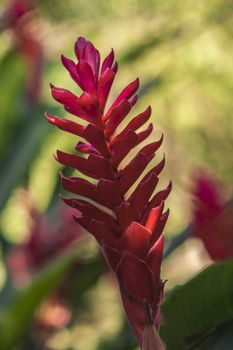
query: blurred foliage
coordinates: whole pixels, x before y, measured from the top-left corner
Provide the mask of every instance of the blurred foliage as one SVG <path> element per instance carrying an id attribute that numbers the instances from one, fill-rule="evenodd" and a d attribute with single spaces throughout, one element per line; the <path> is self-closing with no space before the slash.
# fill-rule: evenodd
<path id="1" fill-rule="evenodd" d="M 18 105 L 22 100 L 22 90 L 24 74 L 24 66 L 22 58 L 15 52 L 9 51 L 2 59 L 0 63 L 0 73 L 1 77 L 0 86 L 1 95 L 0 100 L 1 107 L 0 132 L 0 138 L 1 142 L 0 147 L 0 161 L 4 156 L 4 152 L 6 148 L 8 141 L 12 134 L 18 127 L 23 116 L 21 115 L 17 117 L 18 111 L 23 107 Z M 12 99 L 14 99 L 14 103 L 12 103 Z M 9 71 L 12 73 L 9 75 Z M 6 86 L 6 81 L 7 83 L 7 89 Z"/>
<path id="2" fill-rule="evenodd" d="M 9 350 L 20 342 L 23 335 L 25 335 L 32 320 L 35 310 L 43 299 L 56 287 L 72 264 L 76 260 L 78 255 L 77 252 L 70 251 L 69 253 L 54 261 L 42 272 L 36 277 L 34 279 L 29 286 L 22 290 L 15 293 L 11 300 L 1 311 L 0 322 L 1 326 L 0 328 L 1 350 Z M 20 323 L 19 320 L 19 314 L 20 316 Z"/>
<path id="3" fill-rule="evenodd" d="M 167 229 L 168 235 L 175 234 L 187 226 L 190 216 L 190 174 L 198 167 L 207 167 L 227 184 L 231 192 L 233 167 L 232 158 L 233 134 L 232 108 L 233 66 L 232 62 L 233 0 L 213 0 L 209 2 L 197 1 L 192 3 L 188 1 L 134 0 L 97 0 L 90 2 L 82 0 L 35 0 L 36 15 L 32 16 L 32 32 L 42 45 L 45 56 L 42 90 L 38 99 L 32 103 L 27 99 L 26 92 L 27 77 L 30 70 L 17 46 L 17 41 L 10 29 L 1 32 L 0 49 L 0 233 L 3 261 L 15 241 L 19 243 L 30 233 L 30 223 L 22 216 L 23 204 L 18 195 L 19 187 L 27 188 L 32 195 L 39 210 L 50 217 L 55 227 L 58 220 L 56 209 L 60 200 L 58 195 L 61 191 L 58 172 L 61 168 L 51 157 L 57 148 L 70 150 L 76 142 L 74 137 L 68 138 L 59 131 L 55 130 L 43 120 L 44 110 L 63 116 L 64 111 L 56 106 L 50 97 L 49 82 L 78 91 L 59 62 L 60 53 L 73 56 L 73 43 L 78 35 L 83 35 L 94 41 L 102 53 L 106 53 L 113 45 L 120 67 L 111 98 L 127 83 L 137 76 L 141 78 L 140 99 L 135 109 L 134 114 L 152 104 L 156 136 L 164 131 L 165 139 L 163 150 L 167 160 L 165 174 L 161 180 L 162 186 L 172 179 L 174 188 L 168 203 L 172 213 Z M 90 243 L 89 252 L 95 257 L 83 267 L 84 273 L 78 273 L 69 297 L 79 312 L 61 335 L 64 342 L 60 341 L 59 330 L 52 339 L 46 339 L 45 349 L 60 350 L 62 343 L 69 344 L 77 332 L 81 344 L 89 331 L 86 323 L 90 322 L 94 333 L 90 339 L 92 350 L 117 349 L 127 350 L 135 348 L 135 342 L 125 320 L 113 313 L 102 310 L 104 302 L 110 311 L 119 296 L 114 294 L 106 301 L 110 292 L 104 283 L 98 282 L 102 269 L 100 258 Z M 6 285 L 12 289 L 4 260 L 1 275 L 6 276 Z M 106 323 L 111 324 L 112 330 L 108 335 L 103 318 L 106 312 Z M 9 2 L 4 0 L 0 5 L 2 12 Z M 37 348 L 34 341 L 27 339 L 24 343 L 32 341 L 30 349 Z M 97 294 L 103 298 L 101 306 L 97 302 Z M 90 312 L 96 313 L 95 317 L 88 319 Z M 83 349 L 78 344 L 69 349 Z M 36 290 L 33 283 L 27 290 Z M 195 263 L 190 258 L 190 266 Z M 67 173 L 68 169 L 61 169 Z"/>
<path id="4" fill-rule="evenodd" d="M 112 339 L 107 339 L 101 340 L 98 344 L 96 348 L 96 350 L 108 349 L 115 350 L 134 350 L 136 349 L 135 340 L 127 322 L 126 320 L 122 325 L 122 328 L 116 336 L 111 338 Z"/>

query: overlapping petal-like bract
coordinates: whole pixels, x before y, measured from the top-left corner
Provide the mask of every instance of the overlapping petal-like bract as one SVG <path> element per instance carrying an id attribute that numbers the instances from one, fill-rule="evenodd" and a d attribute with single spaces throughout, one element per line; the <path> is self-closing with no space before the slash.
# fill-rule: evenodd
<path id="1" fill-rule="evenodd" d="M 168 217 L 168 211 L 163 213 L 164 202 L 171 189 L 171 184 L 164 190 L 154 193 L 158 181 L 158 177 L 164 166 L 164 159 L 157 164 L 141 178 L 142 174 L 155 155 L 162 142 L 162 138 L 141 148 L 128 163 L 122 162 L 131 151 L 151 134 L 153 127 L 150 123 L 144 130 L 138 130 L 149 120 L 151 113 L 150 107 L 133 118 L 119 131 L 118 127 L 124 121 L 136 102 L 139 83 L 138 78 L 124 88 L 109 108 L 105 110 L 107 99 L 117 71 L 117 63 L 114 63 L 114 54 L 113 49 L 100 66 L 100 54 L 92 43 L 80 37 L 75 44 L 75 53 L 79 63 L 62 56 L 62 62 L 72 78 L 83 91 L 80 97 L 63 88 L 51 86 L 52 94 L 55 100 L 64 105 L 65 110 L 81 119 L 87 122 L 86 126 L 70 120 L 52 116 L 46 114 L 47 120 L 59 128 L 83 139 L 75 147 L 79 154 L 70 154 L 58 150 L 56 156 L 57 161 L 64 165 L 77 170 L 91 179 L 87 180 L 77 177 L 66 177 L 62 174 L 62 183 L 64 188 L 76 197 L 64 199 L 67 204 L 79 210 L 82 214 L 76 217 L 76 221 L 94 236 L 100 245 L 107 261 L 117 276 L 124 307 L 128 318 L 139 344 L 141 344 L 144 329 L 147 322 L 158 325 L 158 305 L 161 300 L 163 292 L 163 283 L 160 278 L 160 269 L 163 246 L 163 237 L 162 232 Z"/>

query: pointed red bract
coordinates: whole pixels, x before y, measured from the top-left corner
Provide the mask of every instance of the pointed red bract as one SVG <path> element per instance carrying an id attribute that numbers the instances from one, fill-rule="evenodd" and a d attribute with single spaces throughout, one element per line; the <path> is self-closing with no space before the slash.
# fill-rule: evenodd
<path id="1" fill-rule="evenodd" d="M 76 198 L 65 198 L 64 201 L 70 206 L 79 210 L 81 214 L 76 217 L 76 221 L 93 235 L 101 246 L 105 259 L 116 274 L 118 280 L 123 303 L 128 319 L 141 347 L 143 334 L 148 318 L 148 310 L 150 310 L 150 323 L 158 326 L 158 309 L 163 291 L 163 284 L 160 278 L 160 269 L 163 247 L 163 236 L 162 232 L 168 216 L 168 211 L 163 214 L 164 202 L 171 189 L 171 185 L 166 189 L 154 194 L 158 181 L 158 176 L 162 170 L 165 162 L 164 158 L 152 168 L 143 176 L 144 170 L 155 157 L 155 153 L 161 145 L 163 138 L 145 145 L 126 163 L 125 159 L 134 148 L 149 137 L 154 126 L 150 124 L 142 130 L 138 130 L 150 119 L 151 107 L 132 118 L 122 130 L 121 126 L 137 101 L 138 79 L 126 86 L 118 96 L 109 109 L 105 111 L 106 102 L 118 67 L 114 60 L 114 54 L 113 49 L 104 60 L 100 69 L 100 58 L 98 50 L 90 42 L 83 38 L 79 38 L 75 45 L 75 52 L 78 63 L 62 56 L 62 62 L 74 80 L 84 92 L 79 98 L 69 91 L 52 86 L 52 95 L 59 102 L 63 104 L 66 110 L 89 123 L 84 126 L 67 119 L 59 119 L 46 115 L 48 121 L 63 130 L 81 137 L 83 140 L 78 142 L 75 148 L 83 154 L 70 154 L 59 150 L 55 157 L 60 163 L 77 170 L 90 178 L 88 179 L 73 177 L 67 178 L 62 175 L 62 182 L 65 189 L 76 195 Z"/>

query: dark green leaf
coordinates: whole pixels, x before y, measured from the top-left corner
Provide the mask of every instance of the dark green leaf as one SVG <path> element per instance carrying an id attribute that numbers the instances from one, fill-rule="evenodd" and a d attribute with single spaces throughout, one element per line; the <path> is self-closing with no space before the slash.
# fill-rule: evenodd
<path id="1" fill-rule="evenodd" d="M 161 327 L 161 335 L 167 345 L 167 350 L 196 349 L 191 345 L 197 343 L 202 339 L 205 339 L 212 330 L 224 323 L 233 319 L 233 259 L 222 263 L 213 265 L 207 268 L 191 280 L 184 285 L 176 287 L 169 295 L 161 307 L 162 313 L 164 317 L 164 322 Z"/>
<path id="2" fill-rule="evenodd" d="M 200 350 L 223 350 L 232 349 L 233 345 L 233 321 L 230 322 L 226 324 L 224 324 L 216 329 L 207 340 L 202 346 L 201 344 Z"/>

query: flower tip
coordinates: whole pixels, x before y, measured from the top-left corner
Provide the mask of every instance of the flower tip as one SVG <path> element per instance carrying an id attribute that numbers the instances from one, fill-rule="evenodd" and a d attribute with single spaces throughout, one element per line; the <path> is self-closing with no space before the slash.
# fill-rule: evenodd
<path id="1" fill-rule="evenodd" d="M 75 50 L 79 50 L 79 48 L 85 46 L 85 45 L 87 41 L 83 36 L 79 36 L 76 40 L 74 45 L 75 49 Z"/>
<path id="2" fill-rule="evenodd" d="M 114 61 L 115 53 L 113 48 L 112 47 L 109 55 L 111 57 L 112 63 Z"/>
<path id="3" fill-rule="evenodd" d="M 44 113 L 44 117 L 49 123 L 54 124 L 55 124 L 55 117 L 54 117 L 50 115 L 46 112 Z"/>
<path id="4" fill-rule="evenodd" d="M 58 162 L 59 162 L 58 157 L 57 151 L 58 152 L 57 150 L 56 153 L 53 153 L 53 158 Z"/>
<path id="5" fill-rule="evenodd" d="M 171 191 L 173 187 L 172 181 L 170 181 L 167 188 L 170 192 Z"/>
<path id="6" fill-rule="evenodd" d="M 152 112 L 152 107 L 149 105 L 146 110 L 146 114 L 147 112 L 150 116 Z"/>
<path id="7" fill-rule="evenodd" d="M 44 118 L 48 121 L 49 121 L 49 123 L 52 118 L 46 111 L 44 114 Z"/>
<path id="8" fill-rule="evenodd" d="M 159 141 L 162 143 L 162 142 L 164 138 L 164 134 L 162 133 Z"/>
<path id="9" fill-rule="evenodd" d="M 76 41 L 77 42 L 86 42 L 86 40 L 83 36 L 79 36 Z"/>
<path id="10" fill-rule="evenodd" d="M 57 93 L 56 95 L 57 90 L 55 86 L 55 84 L 54 86 L 51 82 L 50 85 L 50 87 L 51 91 L 50 89 L 52 97 L 56 100 L 56 97 Z"/>
<path id="11" fill-rule="evenodd" d="M 153 232 L 153 231 L 158 224 L 158 223 L 161 218 L 164 207 L 164 201 L 162 200 L 160 204 L 156 207 L 152 208 L 148 216 L 145 227 L 151 232 Z"/>
<path id="12" fill-rule="evenodd" d="M 152 132 L 153 128 L 153 123 L 150 123 L 148 126 L 148 130 L 151 130 Z"/>
<path id="13" fill-rule="evenodd" d="M 164 221 L 167 221 L 168 218 L 170 213 L 170 209 L 169 208 L 166 210 L 167 211 L 163 213 L 161 217 Z"/>
<path id="14" fill-rule="evenodd" d="M 68 59 L 65 55 L 61 54 L 60 58 L 63 65 L 66 66 L 66 64 L 68 60 Z"/>
<path id="15" fill-rule="evenodd" d="M 157 165 L 155 166 L 154 171 L 157 176 L 161 173 L 164 168 L 165 164 L 165 156 L 163 153 L 163 157 Z"/>

